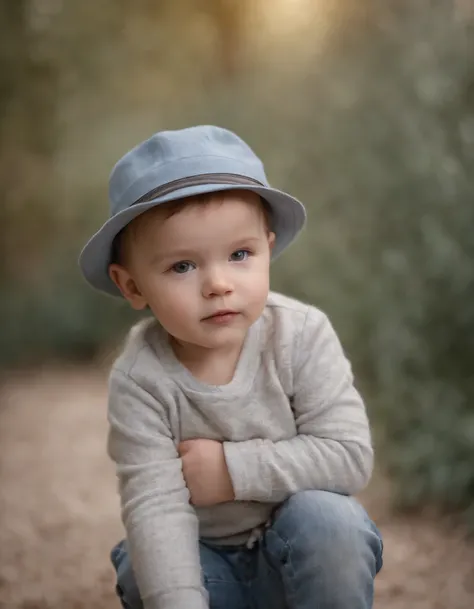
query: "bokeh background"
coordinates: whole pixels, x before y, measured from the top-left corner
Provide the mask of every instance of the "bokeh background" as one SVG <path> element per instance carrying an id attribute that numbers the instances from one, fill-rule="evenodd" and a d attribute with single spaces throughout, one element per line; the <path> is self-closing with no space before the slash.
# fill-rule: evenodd
<path id="1" fill-rule="evenodd" d="M 351 358 L 372 419 L 378 459 L 378 472 L 363 499 L 386 537 L 386 567 L 377 582 L 376 608 L 463 609 L 474 606 L 474 450 L 474 1 L 470 0 L 198 0 L 0 0 L 0 516 L 0 607 L 31 609 L 116 607 L 108 549 L 121 534 L 113 469 L 105 457 L 106 370 L 134 317 L 122 302 L 92 292 L 79 277 L 76 260 L 82 244 L 107 216 L 107 180 L 111 167 L 126 150 L 157 130 L 207 122 L 235 129 L 264 158 L 271 184 L 294 193 L 308 207 L 309 221 L 303 237 L 273 267 L 273 287 L 319 306 L 329 314 Z"/>

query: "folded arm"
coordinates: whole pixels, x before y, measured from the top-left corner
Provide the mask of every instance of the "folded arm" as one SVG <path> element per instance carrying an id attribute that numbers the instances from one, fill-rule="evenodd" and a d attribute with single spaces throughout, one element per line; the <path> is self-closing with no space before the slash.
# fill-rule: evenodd
<path id="1" fill-rule="evenodd" d="M 294 438 L 273 442 L 262 438 L 241 442 L 228 442 L 224 444 L 225 455 L 234 490 L 236 500 L 268 502 L 280 502 L 298 491 L 317 489 L 331 491 L 350 495 L 359 492 L 368 482 L 372 473 L 373 455 L 370 430 L 364 403 L 354 386 L 350 363 L 345 356 L 339 340 L 327 317 L 311 307 L 297 347 L 299 360 L 296 365 L 294 386 L 293 409 L 298 433 Z"/>

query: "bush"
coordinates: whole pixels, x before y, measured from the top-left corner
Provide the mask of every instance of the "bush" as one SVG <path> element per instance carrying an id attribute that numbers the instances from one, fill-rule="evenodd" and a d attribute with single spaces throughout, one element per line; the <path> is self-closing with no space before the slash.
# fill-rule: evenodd
<path id="1" fill-rule="evenodd" d="M 126 304 L 119 299 L 104 296 L 88 288 L 80 277 L 75 258 L 63 251 L 59 259 L 49 261 L 47 276 L 39 278 L 36 282 L 3 284 L 0 305 L 0 317 L 8 322 L 3 325 L 0 337 L 0 368 L 18 366 L 33 365 L 50 360 L 75 361 L 88 361 L 104 354 L 118 345 L 128 328 L 137 317 Z"/>

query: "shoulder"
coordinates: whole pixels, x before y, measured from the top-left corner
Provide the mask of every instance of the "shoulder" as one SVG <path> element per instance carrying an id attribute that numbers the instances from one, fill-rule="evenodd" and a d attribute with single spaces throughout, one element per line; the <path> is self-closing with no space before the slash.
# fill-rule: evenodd
<path id="1" fill-rule="evenodd" d="M 120 354 L 115 361 L 110 371 L 108 382 L 108 419 L 112 427 L 125 427 L 129 430 L 138 430 L 142 433 L 148 433 L 152 429 L 162 434 L 170 435 L 170 415 L 174 402 L 170 389 L 170 384 L 158 357 L 156 347 L 161 335 L 158 324 L 154 318 L 149 318 L 141 321 L 131 328 L 125 340 Z"/>
<path id="2" fill-rule="evenodd" d="M 326 313 L 314 306 L 277 294 L 272 293 L 269 299 L 267 315 L 269 332 L 267 336 L 272 338 L 267 342 L 266 347 L 272 354 L 281 378 L 288 379 L 292 383 L 287 385 L 294 391 L 304 381 L 309 388 L 314 388 L 317 376 L 319 385 L 322 379 L 331 379 L 334 375 L 338 378 L 352 378 L 351 365 L 345 353 L 339 337 Z"/>
<path id="3" fill-rule="evenodd" d="M 157 344 L 162 338 L 158 323 L 154 318 L 146 318 L 133 326 L 129 331 L 124 341 L 121 352 L 113 364 L 110 373 L 110 380 L 121 378 L 123 383 L 127 382 L 131 385 L 136 385 L 161 400 L 166 392 L 167 378 L 158 355 Z"/>
<path id="4" fill-rule="evenodd" d="M 266 347 L 271 347 L 275 355 L 284 351 L 291 353 L 291 357 L 287 356 L 285 365 L 290 364 L 294 369 L 299 368 L 302 360 L 309 355 L 339 353 L 342 348 L 339 338 L 327 314 L 316 306 L 271 291 L 264 313 L 266 332 Z"/>
<path id="5" fill-rule="evenodd" d="M 280 329 L 285 334 L 292 337 L 292 341 L 299 341 L 308 330 L 312 332 L 329 324 L 327 316 L 323 311 L 312 305 L 276 292 L 270 292 L 265 309 L 264 314 L 268 324 L 274 330 Z"/>
<path id="6" fill-rule="evenodd" d="M 154 329 L 157 322 L 154 318 L 147 318 L 134 325 L 129 331 L 123 343 L 121 352 L 114 362 L 112 368 L 112 372 L 117 371 L 122 373 L 128 376 L 132 376 L 135 371 L 140 368 L 140 364 L 145 363 L 145 368 L 149 360 L 152 360 L 157 357 L 152 348 L 152 342 L 151 338 L 154 333 Z"/>
<path id="7" fill-rule="evenodd" d="M 328 322 L 326 314 L 316 307 L 296 299 L 272 291 L 269 295 L 262 317 L 264 328 L 262 346 L 265 361 L 272 360 L 278 375 L 289 396 L 293 393 L 295 375 L 301 366 L 301 360 L 307 352 L 313 350 L 317 342 L 317 335 L 323 333 Z"/>

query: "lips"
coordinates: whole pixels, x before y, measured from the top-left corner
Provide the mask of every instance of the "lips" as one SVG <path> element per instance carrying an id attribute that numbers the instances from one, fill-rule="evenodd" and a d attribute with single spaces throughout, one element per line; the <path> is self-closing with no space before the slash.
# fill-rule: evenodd
<path id="1" fill-rule="evenodd" d="M 211 315 L 204 318 L 203 321 L 209 321 L 218 323 L 219 322 L 225 322 L 230 321 L 238 315 L 238 311 L 228 309 L 224 309 L 216 312 Z"/>
<path id="2" fill-rule="evenodd" d="M 233 315 L 237 314 L 237 312 L 233 310 L 228 309 L 224 309 L 216 312 L 204 318 L 205 319 L 212 319 L 212 318 L 224 316 L 229 315 Z"/>

